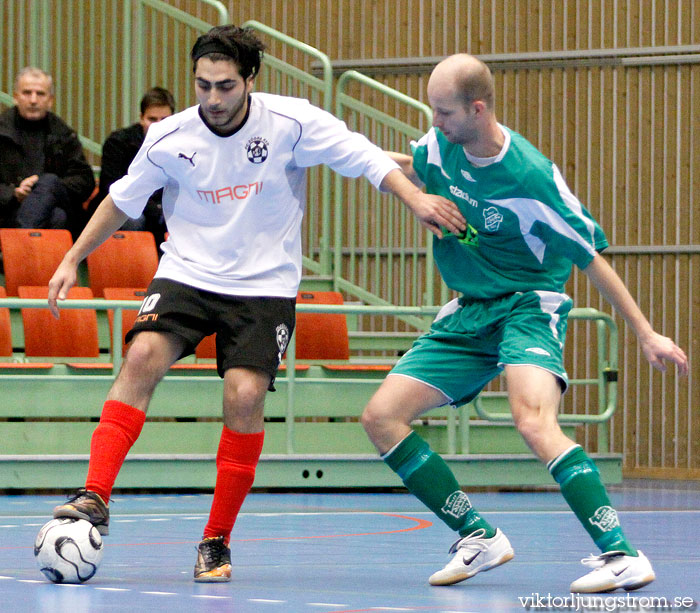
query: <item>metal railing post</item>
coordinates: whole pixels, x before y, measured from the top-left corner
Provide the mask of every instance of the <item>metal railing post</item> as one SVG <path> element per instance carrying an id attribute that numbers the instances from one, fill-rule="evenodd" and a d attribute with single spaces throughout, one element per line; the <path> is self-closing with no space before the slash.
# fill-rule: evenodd
<path id="1" fill-rule="evenodd" d="M 286 450 L 289 455 L 295 452 L 295 390 L 296 366 L 296 333 L 294 332 L 290 338 L 287 348 L 286 358 L 287 378 L 287 401 L 285 417 L 286 435 Z"/>
<path id="2" fill-rule="evenodd" d="M 598 377 L 594 379 L 571 379 L 572 384 L 597 384 L 600 403 L 600 412 L 594 415 L 582 414 L 559 414 L 560 423 L 597 424 L 603 431 L 598 440 L 600 452 L 609 452 L 608 431 L 604 424 L 611 419 L 616 409 L 617 361 L 617 327 L 610 316 L 597 310 L 584 308 L 571 310 L 570 318 L 595 321 L 598 332 Z M 112 379 L 117 376 L 122 364 L 122 314 L 124 309 L 137 310 L 141 303 L 133 300 L 71 299 L 60 302 L 61 309 L 83 308 L 114 312 L 111 336 Z M 439 311 L 439 306 L 423 307 L 399 307 L 395 306 L 304 304 L 296 304 L 297 312 L 357 315 L 375 314 L 393 316 L 432 317 Z M 287 386 L 285 415 L 286 421 L 286 454 L 296 454 L 295 442 L 296 384 L 317 383 L 325 382 L 331 385 L 338 380 L 303 378 L 298 382 L 296 376 L 296 340 L 293 334 L 289 341 L 286 354 Z M 469 454 L 469 406 L 463 406 L 456 412 L 451 410 L 447 418 L 447 450 L 449 454 Z M 0 308 L 20 309 L 25 308 L 47 308 L 47 300 L 37 299 L 0 298 Z M 484 410 L 480 396 L 473 402 L 478 416 L 492 422 L 512 422 L 511 413 L 492 413 Z M 0 375 L 0 379 L 16 380 L 18 376 L 27 382 L 37 375 Z M 82 375 L 52 375 L 55 381 L 70 379 L 79 380 Z M 357 383 L 363 380 L 342 379 L 346 383 Z M 41 374 L 41 380 L 46 381 L 51 375 Z M 175 376 L 169 375 L 169 380 L 175 380 Z M 459 433 L 457 429 L 457 419 L 459 419 Z M 209 377 L 213 381 L 219 377 Z"/>
<path id="3" fill-rule="evenodd" d="M 339 76 L 336 86 L 335 115 L 342 119 L 351 111 L 376 122 L 386 129 L 405 138 L 418 138 L 423 135 L 420 130 L 393 117 L 351 96 L 347 92 L 350 83 L 357 83 L 420 112 L 429 126 L 432 122 L 432 111 L 428 106 L 410 97 L 405 94 L 356 71 L 349 70 Z M 359 290 L 360 282 L 351 278 L 347 279 L 342 277 L 344 225 L 343 205 L 358 205 L 344 202 L 343 179 L 337 175 L 335 180 L 334 209 L 335 228 L 333 253 L 334 261 L 334 283 L 337 289 L 342 288 L 356 295 L 367 302 L 375 304 L 387 303 L 377 295 L 373 296 L 367 287 L 363 287 L 364 291 L 360 297 Z M 421 229 L 427 238 L 428 247 L 425 251 L 425 290 L 419 298 L 423 304 L 435 304 L 434 289 L 434 267 L 430 233 Z M 389 232 L 407 232 L 406 227 L 393 228 L 391 220 L 377 219 L 376 235 L 381 235 L 382 228 L 389 227 Z M 407 259 L 405 250 L 416 252 L 420 248 L 416 245 L 405 248 L 399 256 L 401 270 L 397 276 L 404 279 Z M 361 244 L 360 247 L 375 258 L 375 265 L 378 265 L 380 254 L 379 248 L 385 245 L 377 245 L 373 248 Z M 387 265 L 387 273 L 390 277 L 386 282 L 388 286 L 392 286 L 392 267 Z M 406 321 L 412 325 L 423 328 L 426 322 Z M 391 260 L 392 252 L 388 251 L 386 258 Z M 386 143 L 385 148 L 394 144 Z M 400 245 L 407 241 L 399 240 Z M 385 143 L 376 143 L 381 147 Z M 385 224 L 380 228 L 379 223 Z"/>
<path id="4" fill-rule="evenodd" d="M 322 76 L 320 79 L 304 72 L 304 83 L 320 91 L 323 99 L 319 106 L 328 112 L 332 112 L 333 104 L 333 73 L 330 60 L 327 55 L 307 44 L 297 40 L 289 36 L 255 20 L 248 20 L 241 26 L 253 29 L 309 56 L 320 63 Z M 319 273 L 323 275 L 331 275 L 333 263 L 330 241 L 331 233 L 331 180 L 330 169 L 324 165 L 321 169 L 321 204 L 320 208 L 321 228 L 319 239 Z M 276 58 L 266 55 L 263 62 L 295 78 L 300 78 L 302 71 Z"/>

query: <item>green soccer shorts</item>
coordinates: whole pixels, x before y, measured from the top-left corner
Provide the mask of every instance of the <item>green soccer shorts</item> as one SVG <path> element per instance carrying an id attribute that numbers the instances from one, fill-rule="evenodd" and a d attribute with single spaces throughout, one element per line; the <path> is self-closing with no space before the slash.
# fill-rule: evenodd
<path id="1" fill-rule="evenodd" d="M 475 398 L 485 385 L 503 370 L 506 365 L 530 365 L 542 368 L 554 374 L 560 382 L 563 392 L 568 386 L 568 377 L 563 364 L 563 349 L 568 315 L 573 303 L 566 294 L 548 291 L 520 292 L 496 299 L 482 300 L 455 299 L 441 309 L 428 332 L 417 339 L 410 350 L 403 356 L 390 373 L 416 379 L 443 392 L 454 406 L 465 404 Z"/>

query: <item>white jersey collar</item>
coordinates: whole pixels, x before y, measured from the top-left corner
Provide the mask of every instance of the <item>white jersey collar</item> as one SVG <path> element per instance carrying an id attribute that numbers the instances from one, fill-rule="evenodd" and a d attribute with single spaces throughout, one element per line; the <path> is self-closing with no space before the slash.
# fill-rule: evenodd
<path id="1" fill-rule="evenodd" d="M 511 139 L 509 131 L 505 129 L 505 127 L 499 123 L 498 126 L 504 136 L 504 143 L 500 151 L 496 156 L 486 157 L 478 157 L 471 154 L 465 149 L 463 148 L 467 160 L 475 166 L 480 167 L 487 166 L 491 164 L 500 162 L 508 151 L 510 145 Z"/>

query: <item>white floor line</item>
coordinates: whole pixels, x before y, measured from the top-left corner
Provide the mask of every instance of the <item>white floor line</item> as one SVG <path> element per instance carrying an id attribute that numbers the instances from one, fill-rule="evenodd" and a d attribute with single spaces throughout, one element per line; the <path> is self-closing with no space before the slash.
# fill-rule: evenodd
<path id="1" fill-rule="evenodd" d="M 105 591 L 118 592 L 128 592 L 133 590 L 126 588 L 100 587 L 94 587 L 95 590 Z"/>
<path id="2" fill-rule="evenodd" d="M 430 516 L 434 514 L 430 511 L 421 511 L 388 509 L 381 511 L 368 511 L 364 510 L 352 511 L 329 511 L 307 512 L 273 513 L 263 513 L 241 512 L 238 517 L 250 516 L 254 517 L 299 516 L 350 515 L 377 515 L 396 514 L 416 516 Z M 133 522 L 143 518 L 161 518 L 148 521 L 166 521 L 177 518 L 191 520 L 208 517 L 208 512 L 196 516 L 190 513 L 185 514 L 181 513 L 168 514 L 156 513 L 143 513 L 137 514 L 111 515 L 111 520 L 117 522 Z M 568 514 L 572 512 L 568 509 L 552 510 L 491 510 L 477 506 L 480 512 L 492 515 L 537 515 Z M 618 510 L 618 513 L 627 515 L 660 513 L 667 514 L 700 514 L 700 509 L 668 509 L 646 510 Z M 45 516 L 7 515 L 0 515 L 0 519 L 8 520 L 19 519 L 33 519 L 41 518 Z M 40 525 L 44 524 L 20 524 L 23 526 Z M 1 527 L 18 527 L 14 525 L 0 526 Z"/>

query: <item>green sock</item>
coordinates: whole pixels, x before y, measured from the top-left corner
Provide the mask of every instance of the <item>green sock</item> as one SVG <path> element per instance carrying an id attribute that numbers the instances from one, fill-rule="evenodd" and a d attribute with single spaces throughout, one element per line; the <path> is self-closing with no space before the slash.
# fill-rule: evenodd
<path id="1" fill-rule="evenodd" d="M 495 534 L 495 529 L 475 511 L 465 493 L 461 489 L 453 473 L 441 457 L 432 451 L 427 443 L 414 431 L 382 457 L 390 468 L 399 475 L 408 489 L 444 522 L 463 537 L 481 529 L 485 530 L 485 537 L 490 538 Z"/>
<path id="2" fill-rule="evenodd" d="M 549 463 L 547 467 L 555 480 L 560 484 L 562 494 L 572 510 L 598 547 L 603 552 L 618 550 L 634 556 L 639 555 L 623 534 L 616 511 L 612 506 L 596 466 L 580 446 L 576 445 L 564 452 Z"/>

